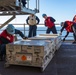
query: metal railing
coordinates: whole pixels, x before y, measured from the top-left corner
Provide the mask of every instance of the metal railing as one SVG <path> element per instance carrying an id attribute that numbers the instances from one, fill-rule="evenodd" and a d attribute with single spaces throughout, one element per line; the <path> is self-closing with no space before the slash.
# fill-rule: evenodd
<path id="1" fill-rule="evenodd" d="M 39 0 L 35 0 L 35 4 L 34 2 L 35 6 L 33 9 L 36 13 L 39 13 L 40 7 L 39 9 L 40 3 L 40 1 Z M 26 8 L 29 9 L 30 8 L 31 10 L 30 5 L 30 0 L 26 0 Z M 17 2 L 16 5 L 17 5 L 21 7 L 22 7 L 22 1 L 20 0 L 20 2 L 18 2 L 18 0 L 15 1 Z M 19 4 L 18 5 L 18 3 L 19 3 Z"/>
<path id="2" fill-rule="evenodd" d="M 14 24 L 15 28 L 22 27 L 22 30 L 21 30 L 25 36 L 27 34 L 25 33 L 29 31 L 30 30 L 25 28 L 30 27 L 28 25 L 24 23 L 22 24 L 17 24 L 13 23 L 13 26 Z M 46 26 L 42 23 L 41 23 L 37 25 L 38 27 L 37 26 L 38 31 L 37 29 L 37 34 L 38 32 L 42 32 L 46 33 L 46 29 L 38 29 L 39 27 L 44 27 Z M 59 33 L 61 28 L 59 29 L 57 29 L 57 27 L 61 27 L 60 24 L 56 23 L 55 25 L 56 25 L 57 32 Z M 69 36 L 67 37 L 69 38 L 73 38 L 73 36 L 71 35 Z M 2 30 L 4 29 L 0 29 L 0 33 Z M 65 35 L 62 35 L 62 39 L 64 36 Z M 0 25 L 1 25 L 1 24 L 0 23 Z M 5 27 L 4 26 L 4 28 L 5 28 Z M 19 30 L 20 30 L 20 29 L 19 28 Z M 65 31 L 65 30 L 64 29 L 64 31 Z M 64 33 L 64 32 L 63 31 L 63 33 Z"/>

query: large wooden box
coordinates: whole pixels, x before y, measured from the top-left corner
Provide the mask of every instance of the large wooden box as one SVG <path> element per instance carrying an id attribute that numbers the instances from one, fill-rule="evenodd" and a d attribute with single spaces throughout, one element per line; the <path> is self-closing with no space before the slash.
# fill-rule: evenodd
<path id="1" fill-rule="evenodd" d="M 6 47 L 6 62 L 7 60 L 6 65 L 7 67 L 7 63 L 9 65 L 13 65 L 11 64 L 16 65 L 21 65 L 28 66 L 41 67 L 43 72 L 43 70 L 44 70 L 52 58 L 53 57 L 52 48 L 49 47 L 52 46 L 53 43 L 49 40 L 26 40 L 24 41 L 17 41 L 13 43 L 7 44 Z"/>
<path id="2" fill-rule="evenodd" d="M 13 43 L 7 44 L 6 47 L 6 55 L 7 59 L 6 62 L 7 60 L 6 65 L 7 67 L 7 64 L 10 65 L 12 64 L 17 65 L 31 66 L 35 67 L 39 67 L 43 70 L 41 71 L 44 71 L 46 67 L 49 63 L 53 57 L 55 53 L 56 49 L 58 49 L 59 48 L 61 44 L 61 39 L 60 41 L 61 38 L 55 35 L 53 36 L 45 36 L 47 35 L 43 36 L 40 35 L 40 36 L 33 37 L 26 40 L 17 41 Z"/>

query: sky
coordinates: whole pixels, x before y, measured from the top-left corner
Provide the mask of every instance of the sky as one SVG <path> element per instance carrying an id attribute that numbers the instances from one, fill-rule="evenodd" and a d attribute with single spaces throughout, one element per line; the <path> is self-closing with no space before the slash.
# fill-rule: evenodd
<path id="1" fill-rule="evenodd" d="M 46 16 L 50 16 L 54 18 L 55 20 L 56 18 L 56 22 L 54 23 L 60 23 L 66 20 L 72 20 L 74 16 L 76 13 L 76 0 L 40 0 L 40 7 L 39 5 L 40 9 L 40 12 L 36 14 L 40 19 L 40 23 L 44 23 L 44 18 L 43 20 L 42 15 L 44 13 L 48 15 Z M 16 18 L 12 21 L 9 23 L 26 23 L 26 18 L 29 16 L 25 15 L 18 15 L 20 16 L 16 16 Z M 29 6 L 30 5 L 29 7 L 32 9 L 34 9 L 36 6 L 35 1 L 37 0 L 30 0 Z M 0 16 L 1 18 L 0 19 L 0 23 L 4 23 L 5 21 L 11 17 L 12 16 Z"/>

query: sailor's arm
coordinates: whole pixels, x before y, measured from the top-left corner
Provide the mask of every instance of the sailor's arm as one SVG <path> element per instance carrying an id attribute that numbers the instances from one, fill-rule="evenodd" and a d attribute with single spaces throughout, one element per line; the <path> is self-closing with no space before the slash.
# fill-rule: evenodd
<path id="1" fill-rule="evenodd" d="M 67 23 L 65 22 L 60 31 L 60 36 L 62 34 L 63 30 L 67 27 Z"/>
<path id="2" fill-rule="evenodd" d="M 64 42 L 65 40 L 65 39 L 69 34 L 69 33 L 68 31 L 63 39 Z"/>
<path id="3" fill-rule="evenodd" d="M 62 35 L 62 33 L 65 27 L 63 26 L 60 31 L 60 35 Z"/>

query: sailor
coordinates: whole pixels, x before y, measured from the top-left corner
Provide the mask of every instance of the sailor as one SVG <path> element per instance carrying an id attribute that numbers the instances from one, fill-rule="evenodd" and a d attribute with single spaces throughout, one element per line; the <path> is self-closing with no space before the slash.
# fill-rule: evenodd
<path id="1" fill-rule="evenodd" d="M 3 60 L 5 58 L 6 52 L 6 44 L 11 43 L 14 41 L 14 36 L 13 35 L 15 32 L 15 27 L 11 24 L 10 24 L 6 27 L 5 31 L 4 29 L 3 31 L 0 35 L 0 60 Z"/>
<path id="2" fill-rule="evenodd" d="M 46 28 L 47 26 L 47 30 L 46 33 L 49 34 L 51 30 L 53 32 L 51 33 L 57 34 L 57 31 L 54 23 L 55 21 L 56 20 L 52 17 L 48 17 L 46 14 L 42 14 L 42 17 L 46 20 L 44 21 Z"/>
<path id="3" fill-rule="evenodd" d="M 69 33 L 73 33 L 74 38 L 74 42 L 72 43 L 76 43 L 76 23 L 75 23 L 72 21 L 64 21 L 66 22 L 61 22 L 61 25 L 62 27 L 60 31 L 60 33 L 61 35 L 63 31 L 65 28 L 67 32 L 64 38 L 63 37 L 63 41 L 65 41 L 65 39 L 68 35 Z"/>
<path id="4" fill-rule="evenodd" d="M 24 5 L 27 3 L 26 0 L 21 0 L 23 7 L 27 7 Z M 20 0 L 18 0 L 19 2 L 20 4 Z"/>
<path id="5" fill-rule="evenodd" d="M 26 22 L 29 26 L 29 32 L 28 37 L 31 37 L 36 36 L 37 25 L 39 24 L 40 20 L 36 15 L 32 14 L 31 15 L 27 17 Z"/>
<path id="6" fill-rule="evenodd" d="M 5 49 L 6 44 L 13 42 L 15 38 L 14 39 L 14 34 L 19 34 L 23 39 L 27 39 L 28 38 L 24 36 L 24 35 L 20 30 L 16 29 L 15 28 L 12 24 L 9 24 L 6 28 L 0 35 L 0 60 L 2 60 L 4 55 L 6 54 L 6 47 Z"/>

